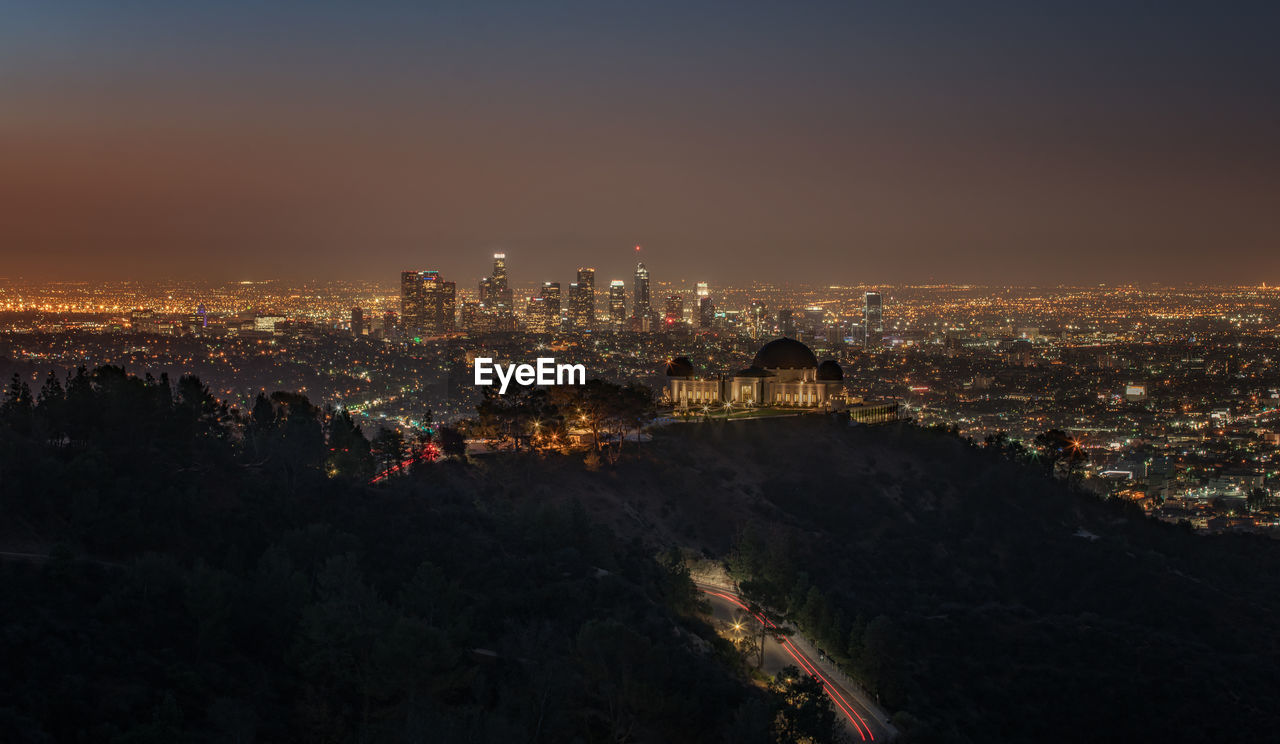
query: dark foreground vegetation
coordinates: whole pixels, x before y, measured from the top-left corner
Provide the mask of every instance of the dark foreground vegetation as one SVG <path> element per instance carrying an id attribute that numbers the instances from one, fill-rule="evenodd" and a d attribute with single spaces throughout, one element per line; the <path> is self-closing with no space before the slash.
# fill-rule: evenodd
<path id="1" fill-rule="evenodd" d="M 275 394 L 243 418 L 214 401 L 196 380 L 143 380 L 108 367 L 50 383 L 34 396 L 14 387 L 0 409 L 0 503 L 5 518 L 0 573 L 0 652 L 7 681 L 0 688 L 0 740 L 7 742 L 619 742 L 772 742 L 779 723 L 792 720 L 781 693 L 748 684 L 700 613 L 698 597 L 679 559 L 655 560 L 651 545 L 620 538 L 594 524 L 579 505 L 496 498 L 440 485 L 460 463 L 439 462 L 374 488 L 367 485 L 371 445 L 344 415 L 318 410 L 298 395 Z"/>
<path id="2" fill-rule="evenodd" d="M 634 456 L 594 473 L 571 459 L 501 459 L 454 473 L 455 488 L 521 493 L 544 502 L 573 498 L 616 531 L 689 548 L 712 562 L 725 562 L 748 595 L 795 622 L 881 701 L 908 741 L 1259 741 L 1280 728 L 1280 635 L 1280 543 L 1252 535 L 1206 535 L 1148 518 L 1128 502 L 1099 500 L 1049 476 L 1058 461 L 1049 453 L 1033 458 L 911 426 L 855 427 L 816 415 L 802 418 L 681 424 L 662 429 Z"/>
<path id="3" fill-rule="evenodd" d="M 1280 543 L 1260 536 L 1210 536 L 1148 518 L 1128 501 L 1103 501 L 1047 476 L 1053 458 L 1038 465 L 1010 460 L 1009 453 L 910 426 L 852 429 L 815 420 L 713 431 L 708 446 L 735 453 L 739 461 L 730 479 L 744 494 L 735 508 L 751 513 L 731 539 L 728 562 L 745 593 L 793 618 L 828 653 L 878 695 L 911 741 L 1264 741 L 1280 729 L 1280 634 Z"/>
<path id="4" fill-rule="evenodd" d="M 611 460 L 547 448 L 430 463 L 371 487 L 377 449 L 342 414 L 317 409 L 298 396 L 277 393 L 243 416 L 222 407 L 195 381 L 138 380 L 111 368 L 51 383 L 31 397 L 11 391 L 0 410 L 1 551 L 21 554 L 0 560 L 0 650 L 9 680 L 0 689 L 0 732 L 4 741 L 749 742 L 824 740 L 805 721 L 829 721 L 828 711 L 791 711 L 784 701 L 813 699 L 809 692 L 749 685 L 737 654 L 705 624 L 683 563 L 662 549 L 677 546 L 728 567 L 750 598 L 791 619 L 883 702 L 907 741 L 1262 741 L 1280 727 L 1280 639 L 1280 545 L 1257 537 L 1202 535 L 1147 519 L 1121 503 L 1097 501 L 1002 451 L 908 426 L 856 428 L 822 417 L 674 425 Z"/>

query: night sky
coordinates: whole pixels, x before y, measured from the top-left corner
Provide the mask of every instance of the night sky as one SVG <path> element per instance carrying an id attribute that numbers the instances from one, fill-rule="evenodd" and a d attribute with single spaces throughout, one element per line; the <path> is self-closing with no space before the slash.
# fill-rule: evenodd
<path id="1" fill-rule="evenodd" d="M 982 283 L 1169 282 L 1280 283 L 1280 18 L 1275 3 L 661 2 L 358 3 L 116 2 L 41 1 L 0 4 L 0 276 L 31 279 L 280 278 L 377 278 L 392 283 L 403 268 L 434 268 L 468 285 L 488 270 L 489 253 L 505 249 L 514 280 L 570 280 L 577 265 L 596 265 L 600 281 L 628 276 L 637 242 L 657 280 Z"/>

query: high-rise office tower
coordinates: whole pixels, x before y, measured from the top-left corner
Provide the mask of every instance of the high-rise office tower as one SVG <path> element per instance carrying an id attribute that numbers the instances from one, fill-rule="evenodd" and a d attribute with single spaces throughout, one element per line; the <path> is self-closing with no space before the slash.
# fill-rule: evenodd
<path id="1" fill-rule="evenodd" d="M 508 284 L 504 253 L 494 253 L 493 275 L 480 280 L 479 297 L 481 305 L 477 313 L 485 318 L 484 325 L 488 330 L 507 331 L 515 331 L 513 291 Z"/>
<path id="2" fill-rule="evenodd" d="M 796 338 L 796 327 L 793 310 L 784 308 L 778 311 L 778 322 L 782 336 L 790 338 Z"/>
<path id="3" fill-rule="evenodd" d="M 699 297 L 697 301 L 697 322 L 698 328 L 705 330 L 709 330 L 713 327 L 715 311 L 713 300 L 709 295 Z"/>
<path id="4" fill-rule="evenodd" d="M 452 281 L 439 282 L 438 289 L 438 302 L 432 306 L 435 312 L 434 318 L 436 333 L 452 333 L 456 331 L 457 303 L 456 283 Z"/>
<path id="5" fill-rule="evenodd" d="M 594 327 L 595 315 L 595 297 L 594 286 L 595 270 L 591 268 L 579 268 L 577 274 L 578 281 L 570 285 L 568 304 L 569 319 L 572 327 L 578 330 L 589 330 Z"/>
<path id="6" fill-rule="evenodd" d="M 424 299 L 425 313 L 420 332 L 425 335 L 438 335 L 455 332 L 456 328 L 456 283 L 443 280 L 437 270 L 420 271 L 422 278 L 422 290 Z"/>
<path id="7" fill-rule="evenodd" d="M 422 273 L 417 271 L 403 271 L 401 277 L 400 308 L 400 318 L 401 328 L 407 336 L 411 337 L 421 334 L 425 322 L 426 310 Z"/>
<path id="8" fill-rule="evenodd" d="M 711 298 L 708 282 L 697 282 L 695 292 L 695 302 L 693 323 L 697 328 L 706 330 L 711 328 L 714 317 L 714 305 Z"/>
<path id="9" fill-rule="evenodd" d="M 609 289 L 609 316 L 610 324 L 616 329 L 621 329 L 626 325 L 625 290 L 625 284 L 623 280 L 612 280 Z"/>
<path id="10" fill-rule="evenodd" d="M 748 330 L 751 338 L 758 340 L 764 337 L 768 316 L 767 309 L 763 301 L 759 300 L 752 300 L 749 307 L 748 314 Z"/>
<path id="11" fill-rule="evenodd" d="M 364 322 L 362 309 L 358 307 L 353 307 L 350 311 L 350 324 L 351 334 L 355 337 L 361 337 L 364 333 Z"/>
<path id="12" fill-rule="evenodd" d="M 513 290 L 509 287 L 502 287 L 497 290 L 496 299 L 492 304 L 493 312 L 496 318 L 497 331 L 515 331 Z"/>
<path id="13" fill-rule="evenodd" d="M 586 287 L 586 311 L 588 314 L 588 325 L 593 328 L 595 327 L 597 318 L 595 283 L 595 268 L 579 268 L 578 275 L 578 283 Z"/>
<path id="14" fill-rule="evenodd" d="M 580 315 L 584 298 L 584 288 L 577 282 L 571 282 L 568 287 L 566 306 L 566 314 L 570 328 L 576 331 L 584 330 L 584 325 L 582 325 Z"/>
<path id="15" fill-rule="evenodd" d="M 666 327 L 673 327 L 683 322 L 683 299 L 678 295 L 669 295 L 665 302 L 664 317 Z"/>
<path id="16" fill-rule="evenodd" d="M 561 287 L 559 282 L 544 282 L 541 291 L 540 296 L 549 301 L 554 302 L 557 311 L 557 315 L 560 308 L 561 292 Z"/>
<path id="17" fill-rule="evenodd" d="M 525 330 L 529 333 L 547 333 L 547 323 L 546 302 L 544 297 L 540 296 L 528 297 L 525 308 Z"/>
<path id="18" fill-rule="evenodd" d="M 465 332 L 487 332 L 491 330 L 490 318 L 483 313 L 481 303 L 477 300 L 472 300 L 461 303 L 459 315 L 459 325 Z"/>
<path id="19" fill-rule="evenodd" d="M 402 271 L 401 296 L 401 314 L 404 332 L 409 338 L 450 333 L 456 331 L 456 283 L 442 280 L 438 271 Z"/>
<path id="20" fill-rule="evenodd" d="M 818 306 L 811 306 L 805 308 L 797 314 L 795 322 L 797 326 L 798 338 L 802 338 L 807 341 L 827 337 L 828 320 L 825 308 Z"/>
<path id="21" fill-rule="evenodd" d="M 864 295 L 864 301 L 862 327 L 863 331 L 863 347 L 872 348 L 880 346 L 883 338 L 882 298 L 880 293 L 868 291 Z"/>
<path id="22" fill-rule="evenodd" d="M 544 282 L 538 297 L 531 298 L 527 308 L 527 326 L 529 331 L 535 333 L 551 333 L 557 331 L 560 325 L 561 297 L 561 290 L 559 282 Z"/>
<path id="23" fill-rule="evenodd" d="M 498 310 L 499 300 L 499 291 L 492 277 L 485 277 L 480 280 L 478 288 L 478 300 L 463 303 L 460 315 L 460 324 L 466 331 L 476 333 L 489 333 L 499 329 L 499 314 Z"/>
<path id="24" fill-rule="evenodd" d="M 494 261 L 493 268 L 493 280 L 497 288 L 503 289 L 508 287 L 507 276 L 507 272 L 505 260 L 505 253 L 495 253 L 493 257 Z"/>
<path id="25" fill-rule="evenodd" d="M 652 315 L 650 300 L 650 286 L 649 273 L 642 262 L 637 264 L 634 280 L 633 301 L 633 316 L 642 321 Z"/>

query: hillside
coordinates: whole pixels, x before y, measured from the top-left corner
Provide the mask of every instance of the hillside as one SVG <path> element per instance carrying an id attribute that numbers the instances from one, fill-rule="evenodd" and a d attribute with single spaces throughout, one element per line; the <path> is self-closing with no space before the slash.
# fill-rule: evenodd
<path id="1" fill-rule="evenodd" d="M 749 684 L 734 657 L 699 614 L 697 594 L 678 558 L 659 560 L 644 546 L 615 536 L 573 505 L 477 498 L 463 489 L 440 486 L 461 464 L 445 462 L 377 487 L 367 486 L 371 447 L 347 419 L 284 393 L 261 399 L 249 418 L 232 414 L 195 381 L 143 380 L 106 368 L 48 384 L 35 400 L 18 390 L 0 405 L 0 514 L 0 633 L 0 655 L 11 683 L 0 687 L 0 738 L 7 742 L 507 742 L 511 741 L 770 742 L 773 721 L 790 707 L 782 696 Z"/>
<path id="2" fill-rule="evenodd" d="M 953 740 L 1073 740 L 1087 736 L 1177 740 L 1257 740 L 1280 723 L 1273 701 L 1279 692 L 1280 645 L 1272 629 L 1280 607 L 1280 545 L 1258 537 L 1202 535 L 1145 518 L 1138 511 L 1073 492 L 1035 468 L 1016 464 L 952 437 L 911 427 L 852 428 L 817 417 L 671 426 L 636 457 L 595 473 L 568 462 L 484 461 L 465 476 L 481 492 L 533 499 L 577 498 L 620 533 L 680 545 L 728 563 L 756 596 L 791 615 L 895 709 L 915 738 Z"/>
<path id="3" fill-rule="evenodd" d="M 749 684 L 739 658 L 706 624 L 682 563 L 663 552 L 672 547 L 729 567 L 751 597 L 790 617 L 881 699 L 908 741 L 1251 740 L 1265 739 L 1276 726 L 1280 545 L 1255 537 L 1198 535 L 1070 491 L 1041 472 L 946 435 L 904 426 L 856 429 L 824 417 L 673 425 L 608 464 L 573 453 L 494 454 L 415 467 L 409 475 L 369 487 L 370 443 L 346 418 L 287 393 L 260 399 L 250 415 L 230 413 L 196 381 L 141 380 L 106 367 L 27 397 L 10 395 L 0 409 L 0 507 L 5 515 L 0 552 L 33 551 L 49 558 L 0 560 L 0 652 L 17 684 L 0 691 L 0 724 L 13 741 L 772 741 L 771 722 L 788 711 L 786 698 Z"/>

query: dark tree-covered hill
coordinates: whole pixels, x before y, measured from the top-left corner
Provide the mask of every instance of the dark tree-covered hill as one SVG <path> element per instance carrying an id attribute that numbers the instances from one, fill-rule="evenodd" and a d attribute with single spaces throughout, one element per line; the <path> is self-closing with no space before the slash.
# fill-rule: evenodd
<path id="1" fill-rule="evenodd" d="M 703 619 L 682 562 L 662 550 L 677 546 L 731 571 L 751 598 L 791 619 L 881 700 L 909 741 L 1267 741 L 1279 724 L 1280 545 L 1257 537 L 1200 535 L 1074 491 L 1043 471 L 947 435 L 905 425 L 858 429 L 825 417 L 669 425 L 613 461 L 575 453 L 525 452 L 427 464 L 369 487 L 376 451 L 347 417 L 286 393 L 261 398 L 247 415 L 226 410 L 195 380 L 140 379 L 106 368 L 49 381 L 41 391 L 11 390 L 0 409 L 0 552 L 16 553 L 0 560 L 0 649 L 11 683 L 0 689 L 0 727 L 6 741 L 508 741 L 771 742 L 779 699 L 749 681 Z"/>
<path id="2" fill-rule="evenodd" d="M 518 491 L 537 499 L 576 498 L 620 532 L 656 536 L 725 562 L 750 595 L 795 619 L 828 653 L 877 694 L 914 741 L 1074 741 L 1078 740 L 1261 741 L 1280 726 L 1280 625 L 1280 543 L 1259 536 L 1194 534 L 1190 529 L 1154 521 L 1126 502 L 1103 502 L 1048 477 L 1043 468 L 1022 464 L 952 436 L 906 425 L 856 428 L 821 417 L 677 425 L 660 431 L 642 453 L 610 470 L 590 472 L 566 463 L 538 464 L 504 461 L 462 473 L 492 489 Z"/>
<path id="3" fill-rule="evenodd" d="M 488 498 L 451 486 L 449 472 L 468 466 L 443 462 L 376 486 L 367 485 L 372 464 L 369 443 L 343 414 L 317 409 L 301 396 L 283 393 L 264 398 L 244 417 L 218 404 L 196 380 L 139 379 L 113 367 L 49 381 L 42 392 L 10 391 L 0 411 L 0 649 L 7 681 L 0 689 L 0 739 L 6 742 L 614 742 L 768 741 L 780 698 L 747 682 L 699 611 L 699 600 L 679 557 L 656 561 L 652 544 L 620 539 L 573 504 Z"/>

